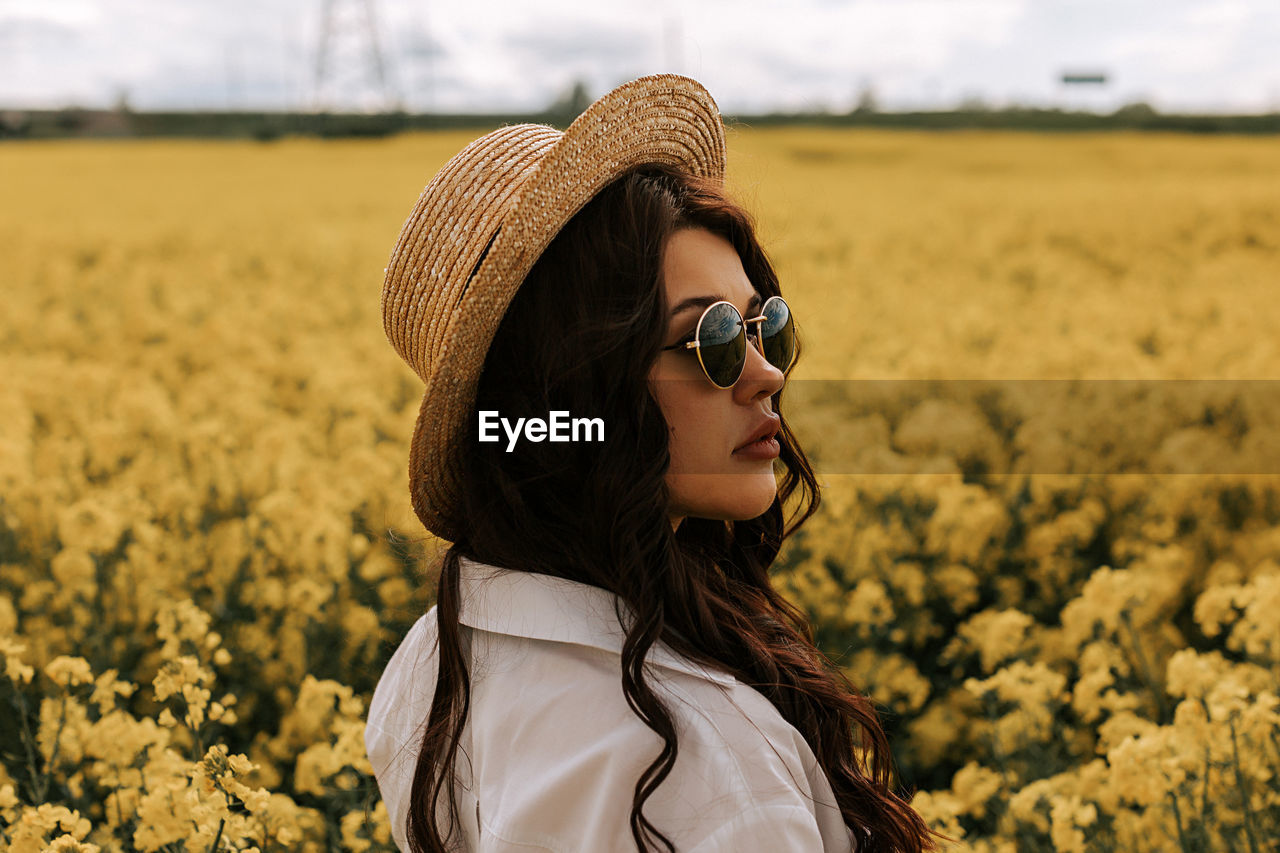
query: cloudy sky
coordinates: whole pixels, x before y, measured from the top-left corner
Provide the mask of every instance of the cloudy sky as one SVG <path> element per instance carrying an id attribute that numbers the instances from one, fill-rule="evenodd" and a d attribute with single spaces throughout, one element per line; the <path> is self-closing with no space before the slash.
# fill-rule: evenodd
<path id="1" fill-rule="evenodd" d="M 884 109 L 943 108 L 977 97 L 990 104 L 1060 105 L 1105 110 L 1140 99 L 1166 111 L 1247 112 L 1280 111 L 1280 3 L 1275 0 L 727 0 L 537 0 L 0 0 L 0 107 L 110 106 L 124 93 L 134 109 L 291 109 L 326 102 L 336 108 L 375 108 L 386 90 L 408 109 L 471 112 L 541 109 L 581 78 L 594 98 L 625 79 L 666 70 L 687 74 L 705 83 L 725 113 L 820 108 L 845 111 L 868 86 Z M 374 9 L 372 32 L 385 62 L 383 90 L 369 59 L 366 7 Z M 1064 85 L 1063 72 L 1104 72 L 1104 85 Z M 323 52 L 322 22 L 329 5 L 334 29 Z M 317 73 L 321 55 L 328 57 L 325 75 Z"/>

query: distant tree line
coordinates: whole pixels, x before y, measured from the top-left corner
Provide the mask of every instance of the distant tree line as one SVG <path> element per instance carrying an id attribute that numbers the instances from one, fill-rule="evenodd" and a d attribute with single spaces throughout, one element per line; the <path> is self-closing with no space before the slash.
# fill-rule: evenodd
<path id="1" fill-rule="evenodd" d="M 592 101 L 583 84 L 579 83 L 543 111 L 532 113 L 455 114 L 394 112 L 381 114 L 243 111 L 215 112 L 141 112 L 119 107 L 115 109 L 0 110 L 0 138 L 37 139 L 65 137 L 241 137 L 267 141 L 290 135 L 329 137 L 379 137 L 406 131 L 463 128 L 491 128 L 502 124 L 529 122 L 565 127 Z M 867 93 L 853 109 L 845 113 L 819 112 L 724 116 L 727 123 L 749 126 L 802 125 L 932 129 L 1007 129 L 1037 131 L 1078 131 L 1123 130 L 1253 134 L 1280 134 L 1280 113 L 1250 115 L 1162 114 L 1146 103 L 1134 103 L 1107 114 L 1051 108 L 1014 107 L 995 109 L 971 101 L 954 110 L 936 111 L 884 112 Z"/>

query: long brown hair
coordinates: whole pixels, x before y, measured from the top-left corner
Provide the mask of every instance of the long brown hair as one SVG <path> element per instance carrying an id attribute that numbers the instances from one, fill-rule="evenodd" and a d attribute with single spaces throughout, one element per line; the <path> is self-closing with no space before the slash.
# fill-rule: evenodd
<path id="1" fill-rule="evenodd" d="M 808 742 L 831 784 L 841 811 L 863 850 L 923 851 L 936 848 L 924 821 L 892 787 L 893 760 L 873 706 L 815 646 L 805 614 L 773 590 L 768 572 L 784 540 L 816 511 L 821 497 L 816 479 L 786 420 L 779 391 L 772 403 L 781 420 L 781 461 L 785 468 L 774 503 L 757 519 L 732 522 L 687 517 L 674 532 L 667 511 L 668 428 L 646 379 L 666 336 L 667 307 L 661 279 L 662 253 L 667 237 L 681 227 L 704 227 L 733 244 L 749 279 L 765 298 L 780 293 L 776 273 L 756 239 L 753 220 L 714 183 L 656 165 L 622 176 L 597 194 L 556 236 L 523 282 L 498 329 L 480 378 L 476 410 L 498 410 L 505 417 L 545 417 L 550 410 L 601 417 L 608 428 L 605 443 L 520 442 L 509 453 L 505 442 L 478 442 L 478 418 L 469 419 L 460 512 L 466 530 L 441 557 L 437 598 L 439 674 L 411 789 L 407 832 L 414 853 L 448 850 L 436 822 L 437 799 L 445 791 L 454 827 L 459 823 L 451 785 L 458 744 L 469 711 L 470 679 L 462 649 L 458 619 L 460 556 L 510 569 L 558 576 L 609 590 L 637 613 L 622 650 L 621 681 L 628 703 L 665 744 L 663 752 L 637 781 L 629 821 L 638 850 L 649 851 L 649 834 L 672 852 L 675 847 L 642 813 L 643 804 L 672 770 L 679 750 L 673 718 L 651 689 L 641 669 L 647 652 L 658 639 L 686 657 L 730 673 L 768 698 Z M 783 506 L 798 489 L 800 501 L 785 530 Z"/>

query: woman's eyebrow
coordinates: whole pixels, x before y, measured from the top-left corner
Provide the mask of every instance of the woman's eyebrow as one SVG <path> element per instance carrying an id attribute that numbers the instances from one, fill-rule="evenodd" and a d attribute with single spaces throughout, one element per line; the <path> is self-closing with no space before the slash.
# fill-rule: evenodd
<path id="1" fill-rule="evenodd" d="M 730 301 L 721 296 L 711 296 L 706 295 L 687 298 L 675 306 L 669 316 L 674 317 L 686 310 L 693 308 L 706 308 L 718 301 Z M 748 313 L 753 308 L 762 304 L 763 300 L 759 292 L 755 292 L 748 304 Z"/>

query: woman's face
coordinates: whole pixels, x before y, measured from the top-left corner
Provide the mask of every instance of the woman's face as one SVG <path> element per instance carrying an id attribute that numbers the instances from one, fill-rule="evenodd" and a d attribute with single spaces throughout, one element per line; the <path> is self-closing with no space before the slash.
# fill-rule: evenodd
<path id="1" fill-rule="evenodd" d="M 765 421 L 777 422 L 772 410 L 772 396 L 784 386 L 784 373 L 768 363 L 752 342 L 748 344 L 746 365 L 737 383 L 729 389 L 716 388 L 703 374 L 695 350 L 664 350 L 649 372 L 650 387 L 669 425 L 671 464 L 665 478 L 671 497 L 670 515 L 675 526 L 686 516 L 727 520 L 747 520 L 763 514 L 776 498 L 777 484 L 773 470 L 774 458 L 761 458 L 757 445 L 753 455 L 736 452 Z M 663 271 L 665 294 L 670 313 L 666 346 L 691 338 L 695 327 L 707 305 L 720 300 L 730 301 L 745 318 L 756 317 L 765 296 L 754 289 L 731 242 L 703 228 L 684 228 L 671 235 L 664 250 Z"/>

